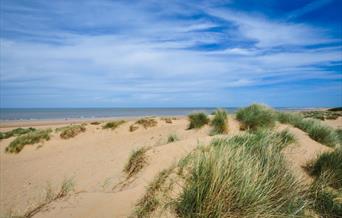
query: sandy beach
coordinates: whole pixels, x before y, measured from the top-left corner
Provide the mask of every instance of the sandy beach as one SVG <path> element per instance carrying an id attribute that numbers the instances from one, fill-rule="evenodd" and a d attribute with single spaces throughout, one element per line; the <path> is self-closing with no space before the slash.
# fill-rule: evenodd
<path id="1" fill-rule="evenodd" d="M 14 127 L 33 126 L 39 129 L 50 128 L 54 129 L 69 124 L 78 124 L 85 123 L 86 131 L 70 139 L 61 139 L 58 133 L 53 132 L 50 140 L 32 145 L 28 145 L 18 154 L 5 153 L 5 149 L 14 138 L 0 140 L 1 187 L 0 204 L 0 211 L 4 214 L 11 211 L 16 214 L 22 214 L 30 208 L 35 206 L 43 200 L 48 186 L 55 190 L 66 179 L 72 179 L 75 184 L 75 189 L 72 194 L 64 198 L 56 200 L 39 211 L 34 217 L 127 217 L 134 211 L 134 207 L 138 199 L 144 194 L 146 187 L 158 173 L 176 163 L 183 157 L 201 144 L 207 144 L 215 137 L 222 136 L 210 136 L 210 127 L 206 126 L 200 129 L 194 129 L 188 130 L 188 121 L 186 117 L 178 117 L 168 123 L 156 116 L 157 126 L 144 129 L 141 125 L 135 132 L 129 132 L 129 126 L 135 123 L 136 118 L 132 118 L 114 130 L 101 128 L 104 122 L 98 125 L 92 125 L 90 120 L 29 121 L 14 123 L 2 123 L 0 131 L 7 131 Z M 301 167 L 309 160 L 313 158 L 319 153 L 331 149 L 312 140 L 302 130 L 278 123 L 277 129 L 289 128 L 292 133 L 298 138 L 298 143 L 290 146 L 285 152 L 287 158 L 292 167 L 299 177 L 306 177 Z M 142 171 L 132 178 L 126 181 L 126 176 L 123 169 L 132 151 L 145 146 L 150 148 L 147 153 L 148 157 L 148 164 Z M 232 116 L 228 116 L 229 130 L 228 135 L 234 135 L 240 133 L 240 123 Z M 335 128 L 340 127 L 342 122 L 341 116 L 339 119 L 325 122 Z M 167 139 L 170 134 L 176 134 L 179 140 L 168 144 Z M 117 186 L 124 182 L 125 186 Z"/>

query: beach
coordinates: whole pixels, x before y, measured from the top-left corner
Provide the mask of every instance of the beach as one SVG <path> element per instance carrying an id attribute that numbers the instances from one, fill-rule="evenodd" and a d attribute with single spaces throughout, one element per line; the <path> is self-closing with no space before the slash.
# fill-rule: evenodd
<path id="1" fill-rule="evenodd" d="M 38 129 L 50 128 L 53 130 L 50 140 L 27 146 L 18 154 L 6 153 L 5 149 L 14 138 L 0 140 L 1 185 L 0 210 L 3 214 L 11 211 L 16 214 L 21 214 L 43 202 L 48 189 L 57 190 L 64 180 L 71 179 L 74 184 L 74 191 L 66 197 L 52 202 L 34 215 L 34 217 L 127 217 L 133 213 L 136 203 L 144 194 L 148 185 L 160 171 L 173 165 L 200 145 L 205 145 L 215 138 L 223 137 L 224 135 L 210 135 L 211 127 L 207 125 L 199 129 L 188 129 L 189 122 L 187 117 L 183 116 L 170 117 L 171 123 L 160 117 L 152 118 L 157 122 L 155 126 L 145 127 L 135 124 L 138 118 L 131 118 L 113 130 L 101 128 L 104 124 L 113 119 L 99 120 L 99 124 L 92 120 L 64 120 L 26 121 L 2 123 L 0 129 L 1 133 L 17 127 L 34 127 Z M 289 125 L 279 124 L 275 127 L 279 130 L 288 128 L 298 139 L 300 146 L 290 146 L 285 153 L 294 172 L 301 176 L 306 177 L 301 167 L 307 161 L 324 151 L 329 151 L 330 148 L 313 141 L 302 131 Z M 147 165 L 141 172 L 129 179 L 123 170 L 132 151 L 143 147 L 147 147 Z M 85 131 L 69 139 L 63 139 L 54 129 L 71 124 L 85 126 Z M 229 127 L 228 135 L 232 136 L 241 133 L 240 124 L 232 114 L 228 118 Z M 341 116 L 337 120 L 324 121 L 334 128 L 340 128 L 342 123 Z M 167 138 L 172 134 L 177 135 L 177 141 L 170 143 Z M 135 125 L 139 128 L 130 132 L 130 125 Z"/>

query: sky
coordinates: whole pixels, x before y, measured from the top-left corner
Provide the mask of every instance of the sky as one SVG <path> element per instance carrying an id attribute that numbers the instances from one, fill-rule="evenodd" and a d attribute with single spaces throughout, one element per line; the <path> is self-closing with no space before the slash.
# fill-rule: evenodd
<path id="1" fill-rule="evenodd" d="M 102 0 L 61 0 L 57 1 L 35 0 L 0 0 L 0 107 L 7 108 L 60 107 L 238 107 L 257 102 L 263 103 L 276 107 L 333 107 L 342 105 L 342 12 L 342 0 L 289 0 L 285 1 L 273 0 L 201 0 L 196 1 L 168 0 L 124 1 Z"/>

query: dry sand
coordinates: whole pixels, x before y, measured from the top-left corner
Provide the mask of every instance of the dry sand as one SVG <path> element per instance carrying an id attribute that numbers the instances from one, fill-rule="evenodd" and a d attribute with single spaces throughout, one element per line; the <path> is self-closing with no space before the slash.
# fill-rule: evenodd
<path id="1" fill-rule="evenodd" d="M 36 145 L 28 145 L 18 154 L 9 154 L 4 152 L 5 148 L 13 138 L 0 141 L 0 174 L 1 178 L 0 195 L 0 210 L 2 215 L 12 208 L 17 214 L 22 214 L 31 206 L 42 200 L 48 183 L 56 189 L 65 178 L 73 178 L 75 185 L 75 191 L 70 196 L 53 202 L 33 217 L 126 217 L 131 214 L 138 199 L 144 194 L 146 187 L 160 171 L 174 164 L 198 145 L 209 143 L 213 137 L 208 135 L 211 128 L 207 126 L 198 130 L 187 130 L 188 121 L 184 117 L 176 119 L 171 125 L 158 118 L 158 126 L 145 129 L 141 126 L 135 132 L 129 132 L 129 126 L 136 121 L 131 120 L 114 130 L 102 129 L 100 125 L 86 125 L 87 130 L 74 138 L 63 140 L 55 132 L 50 140 Z M 290 164 L 298 175 L 305 177 L 301 167 L 310 159 L 314 158 L 319 153 L 330 149 L 312 140 L 303 132 L 297 128 L 289 127 L 298 139 L 298 143 L 290 146 L 285 152 Z M 143 146 L 148 146 L 152 148 L 147 152 L 148 158 L 148 165 L 139 173 L 128 181 L 125 181 L 126 175 L 122 171 L 132 151 Z M 34 123 L 35 128 L 58 127 L 66 125 L 61 121 L 57 123 L 52 122 Z M 229 116 L 229 135 L 239 133 L 239 123 Z M 172 143 L 167 143 L 167 137 L 173 133 L 177 134 L 180 140 Z M 0 131 L 11 129 L 8 125 L 0 128 Z M 280 124 L 279 129 L 288 127 Z M 125 185 L 116 186 L 124 181 Z M 23 126 L 30 126 L 28 122 Z"/>

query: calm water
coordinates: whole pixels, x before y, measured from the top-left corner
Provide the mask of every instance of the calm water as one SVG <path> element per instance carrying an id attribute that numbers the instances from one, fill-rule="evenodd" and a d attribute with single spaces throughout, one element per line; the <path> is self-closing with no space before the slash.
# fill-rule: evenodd
<path id="1" fill-rule="evenodd" d="M 57 108 L 41 109 L 37 108 L 33 109 L 11 109 L 7 108 L 5 109 L 1 108 L 0 111 L 0 120 L 29 120 L 52 119 L 68 119 L 72 118 L 76 119 L 83 118 L 94 118 L 117 117 L 128 117 L 151 116 L 166 116 L 187 115 L 193 112 L 201 111 L 209 114 L 217 108 Z M 233 113 L 239 108 L 224 108 L 231 113 Z M 295 110 L 299 108 L 278 108 L 284 110 Z"/>

